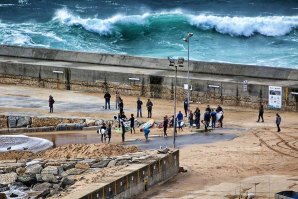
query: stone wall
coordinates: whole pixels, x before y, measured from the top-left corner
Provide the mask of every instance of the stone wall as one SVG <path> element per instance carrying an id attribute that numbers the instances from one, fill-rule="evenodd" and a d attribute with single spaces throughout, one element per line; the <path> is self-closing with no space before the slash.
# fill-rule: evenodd
<path id="1" fill-rule="evenodd" d="M 5 46 L 0 46 L 0 55 L 20 57 L 33 58 L 29 64 L 28 60 L 19 60 L 15 62 L 7 61 L 0 61 L 0 83 L 37 87 L 96 92 L 104 92 L 108 89 L 112 94 L 118 90 L 124 95 L 129 95 L 169 99 L 173 99 L 174 91 L 174 71 L 168 67 L 168 61 L 163 59 L 158 59 L 134 57 L 119 55 L 97 54 L 34 48 L 29 48 Z M 193 87 L 191 94 L 191 101 L 202 103 L 217 103 L 225 105 L 230 105 L 252 107 L 258 107 L 259 102 L 267 103 L 268 97 L 268 85 L 283 86 L 283 110 L 298 111 L 297 97 L 290 95 L 291 91 L 298 92 L 298 70 L 290 69 L 254 66 L 200 62 L 190 62 L 190 83 Z M 186 95 L 183 85 L 187 82 L 186 67 L 181 69 L 179 67 L 177 82 L 177 98 L 182 101 Z M 244 93 L 242 84 L 243 80 L 248 80 L 248 90 Z M 132 82 L 128 79 L 131 77 L 137 78 L 141 81 Z M 218 89 L 209 88 L 208 85 L 218 85 Z M 63 71 L 63 74 L 53 74 L 55 70 Z M 39 60 L 52 60 L 52 62 L 42 62 Z M 65 63 L 60 61 L 74 61 Z M 130 68 L 126 72 L 126 66 Z"/>

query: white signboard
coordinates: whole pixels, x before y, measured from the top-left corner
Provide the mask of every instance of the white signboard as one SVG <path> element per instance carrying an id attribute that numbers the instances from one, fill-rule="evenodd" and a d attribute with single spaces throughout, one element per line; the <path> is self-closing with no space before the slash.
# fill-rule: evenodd
<path id="1" fill-rule="evenodd" d="M 269 101 L 268 106 L 271 108 L 281 108 L 282 104 L 282 87 L 273 86 L 269 86 Z"/>
<path id="2" fill-rule="evenodd" d="M 248 82 L 249 81 L 245 80 L 243 82 L 243 92 L 247 92 L 247 88 Z"/>

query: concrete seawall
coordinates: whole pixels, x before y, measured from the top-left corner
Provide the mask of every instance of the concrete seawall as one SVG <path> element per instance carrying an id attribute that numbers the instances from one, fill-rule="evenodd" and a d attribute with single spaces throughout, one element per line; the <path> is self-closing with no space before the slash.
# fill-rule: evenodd
<path id="1" fill-rule="evenodd" d="M 159 159 L 149 164 L 138 164 L 132 165 L 126 168 L 119 173 L 115 173 L 113 178 L 98 184 L 91 184 L 84 187 L 84 190 L 80 190 L 73 192 L 67 196 L 62 199 L 87 199 L 91 198 L 106 199 L 104 198 L 123 199 L 133 198 L 150 188 L 152 186 L 158 183 L 163 182 L 177 175 L 179 168 L 179 150 L 176 150 L 172 153 L 170 153 Z"/>
<path id="2" fill-rule="evenodd" d="M 49 88 L 53 88 L 73 90 L 85 90 L 95 92 L 102 92 L 108 89 L 113 93 L 118 89 L 122 94 L 173 99 L 174 71 L 169 66 L 168 60 L 164 59 L 147 58 L 122 55 L 100 54 L 55 50 L 51 49 L 31 48 L 8 46 L 0 46 L 0 83 L 7 84 L 16 84 Z M 204 103 L 205 102 L 244 106 L 257 107 L 260 101 L 267 102 L 268 98 L 268 86 L 283 86 L 283 109 L 293 111 L 298 110 L 298 97 L 290 94 L 298 91 L 298 70 L 281 68 L 242 65 L 222 63 L 200 62 L 190 61 L 190 84 L 192 85 L 191 100 Z M 183 68 L 179 68 L 178 77 L 178 95 L 180 99 L 184 99 L 185 93 L 183 86 L 187 81 L 187 61 Z M 247 91 L 243 91 L 243 83 L 244 79 L 248 81 Z M 128 78 L 135 78 L 140 81 L 132 81 Z M 217 89 L 208 86 L 213 85 L 219 86 Z M 59 73 L 52 72 L 59 71 Z"/>

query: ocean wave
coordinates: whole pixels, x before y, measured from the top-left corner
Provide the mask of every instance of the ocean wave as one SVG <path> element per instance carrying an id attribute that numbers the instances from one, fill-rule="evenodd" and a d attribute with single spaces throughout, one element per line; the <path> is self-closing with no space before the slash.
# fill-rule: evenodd
<path id="1" fill-rule="evenodd" d="M 187 24 L 195 27 L 201 30 L 214 30 L 222 34 L 228 34 L 232 36 L 242 36 L 249 37 L 255 34 L 260 34 L 266 36 L 280 36 L 285 35 L 298 28 L 298 16 L 270 16 L 248 17 L 239 17 L 207 15 L 199 15 L 187 14 L 182 10 L 177 9 L 177 10 L 154 13 L 147 13 L 140 15 L 126 15 L 118 14 L 106 19 L 92 18 L 82 18 L 72 13 L 65 8 L 57 11 L 53 19 L 69 26 L 80 26 L 88 31 L 97 33 L 103 36 L 111 35 L 116 32 L 119 25 L 134 25 L 148 27 L 155 23 L 163 23 L 160 28 L 173 25 L 178 27 L 186 23 Z"/>
<path id="2" fill-rule="evenodd" d="M 198 16 L 190 16 L 189 18 L 190 24 L 202 29 L 214 29 L 218 32 L 224 34 L 228 34 L 234 36 L 244 36 L 248 37 L 253 35 L 257 33 L 267 36 L 280 36 L 285 35 L 289 33 L 294 29 L 298 28 L 298 16 L 284 16 L 248 17 L 235 17 L 223 16 L 225 17 L 217 16 L 200 15 Z"/>

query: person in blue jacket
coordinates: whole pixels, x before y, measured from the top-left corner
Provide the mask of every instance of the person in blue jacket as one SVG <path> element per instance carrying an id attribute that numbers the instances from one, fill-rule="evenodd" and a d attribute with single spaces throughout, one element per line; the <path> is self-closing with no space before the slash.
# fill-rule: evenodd
<path id="1" fill-rule="evenodd" d="M 216 126 L 216 113 L 217 115 L 216 110 L 215 112 L 213 108 L 212 111 L 210 115 L 211 117 L 211 124 L 212 128 L 215 128 Z"/>
<path id="2" fill-rule="evenodd" d="M 183 119 L 183 115 L 181 111 L 179 111 L 179 113 L 177 115 L 178 129 L 183 131 L 182 126 Z"/>

